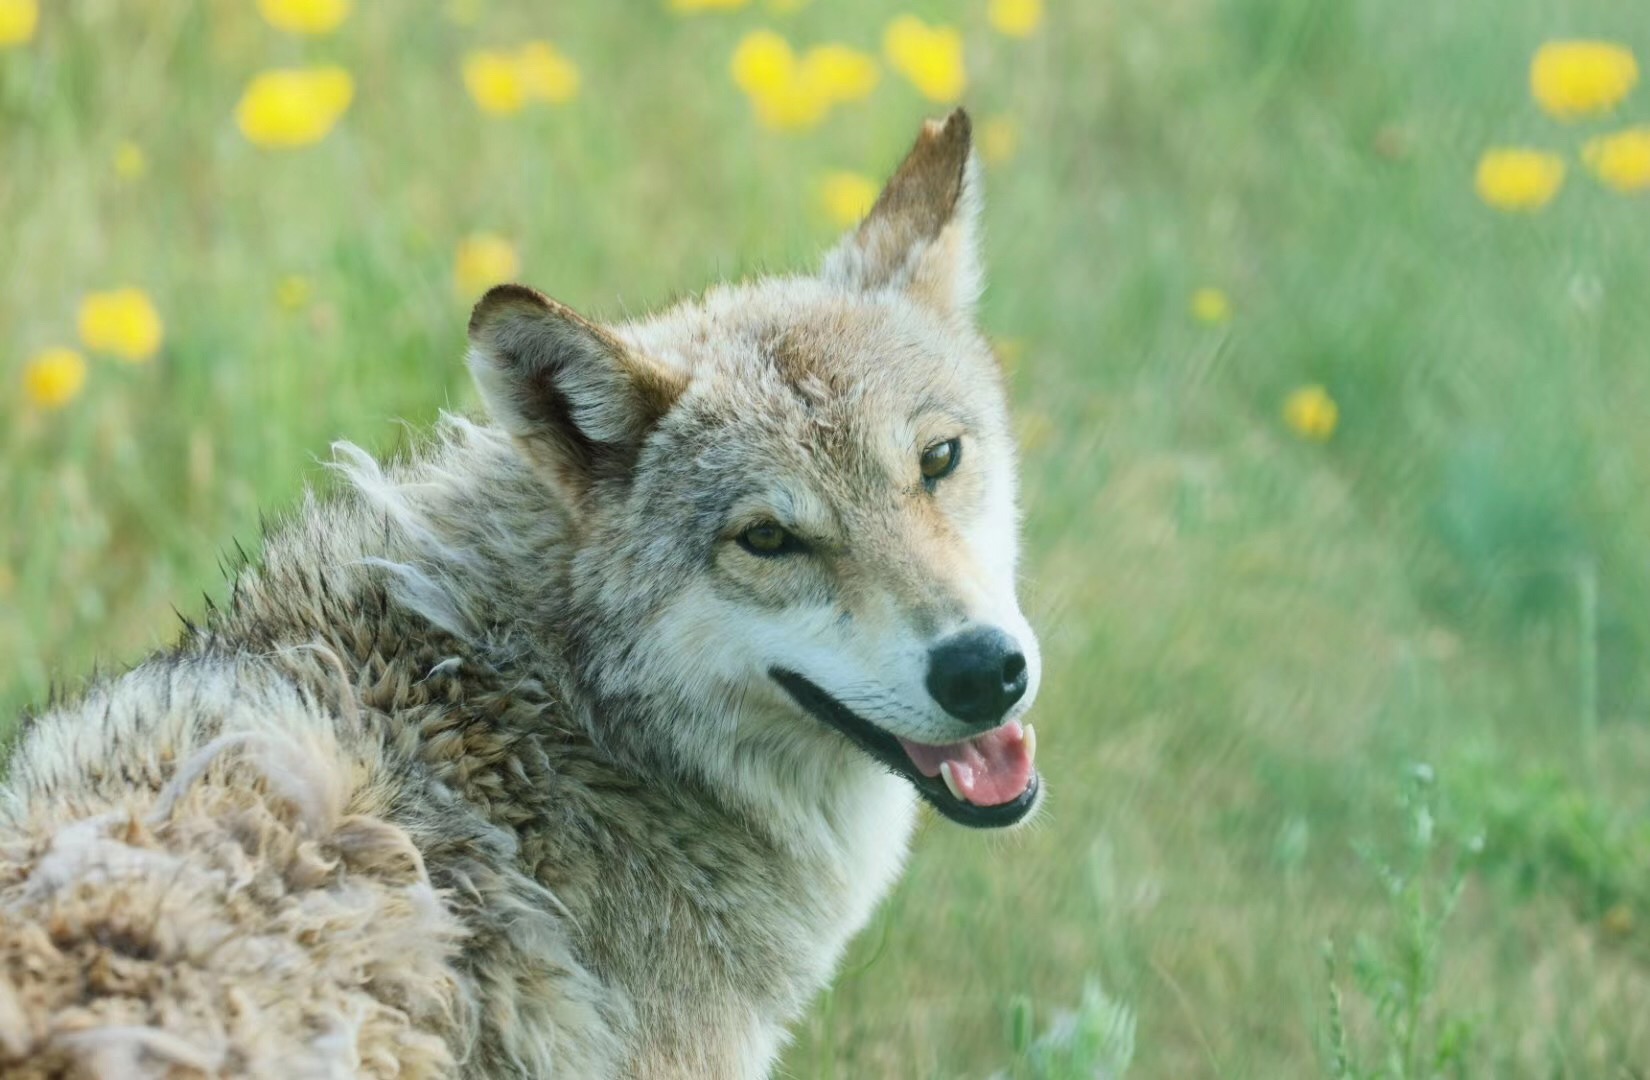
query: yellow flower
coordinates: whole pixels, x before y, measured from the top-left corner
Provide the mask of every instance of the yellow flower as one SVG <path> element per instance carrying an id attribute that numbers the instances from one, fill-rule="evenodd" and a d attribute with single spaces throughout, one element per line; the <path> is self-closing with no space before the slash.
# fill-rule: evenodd
<path id="1" fill-rule="evenodd" d="M 755 30 L 745 35 L 735 49 L 730 67 L 735 84 L 746 93 L 753 96 L 773 92 L 794 78 L 796 59 L 789 43 L 779 34 L 770 30 Z"/>
<path id="2" fill-rule="evenodd" d="M 119 179 L 130 182 L 141 179 L 147 171 L 147 160 L 142 148 L 130 140 L 121 142 L 117 147 L 113 160 L 114 171 Z"/>
<path id="3" fill-rule="evenodd" d="M 1014 120 L 1006 115 L 988 119 L 980 128 L 980 151 L 987 164 L 1002 164 L 1012 159 L 1018 151 L 1019 141 L 1019 129 Z"/>
<path id="4" fill-rule="evenodd" d="M 38 0 L 0 0 L 0 48 L 27 43 L 34 37 L 38 23 Z"/>
<path id="5" fill-rule="evenodd" d="M 879 80 L 880 74 L 875 59 L 864 52 L 839 44 L 826 44 L 810 49 L 803 59 L 800 76 L 803 83 L 832 103 L 843 103 L 863 100 L 871 95 Z"/>
<path id="6" fill-rule="evenodd" d="M 159 349 L 163 338 L 163 322 L 151 299 L 141 289 L 126 287 L 88 295 L 82 300 L 78 315 L 78 331 L 83 344 L 92 351 L 111 354 L 127 362 L 141 362 L 152 358 Z"/>
<path id="7" fill-rule="evenodd" d="M 70 348 L 55 347 L 42 350 L 29 360 L 23 376 L 25 396 L 31 404 L 40 408 L 55 409 L 67 404 L 81 392 L 87 379 L 87 365 L 81 354 Z"/>
<path id="8" fill-rule="evenodd" d="M 1637 82 L 1639 74 L 1636 58 L 1629 49 L 1615 43 L 1599 41 L 1552 41 L 1540 47 L 1533 58 L 1530 74 L 1531 91 L 1538 104 L 1552 116 L 1565 120 L 1610 110 L 1624 98 Z"/>
<path id="9" fill-rule="evenodd" d="M 511 54 L 489 50 L 476 50 L 465 56 L 462 72 L 466 87 L 478 106 L 485 112 L 502 115 L 518 112 L 527 102 L 527 90 L 522 67 Z"/>
<path id="10" fill-rule="evenodd" d="M 1327 441 L 1333 434 L 1338 424 L 1339 412 L 1338 405 L 1322 385 L 1308 385 L 1291 392 L 1284 401 L 1283 418 L 1286 425 L 1300 437 L 1306 440 L 1320 442 Z"/>
<path id="11" fill-rule="evenodd" d="M 887 26 L 884 38 L 884 52 L 891 66 L 911 82 L 923 95 L 936 102 L 945 103 L 954 102 L 962 96 L 967 84 L 962 34 L 953 27 L 930 27 L 914 16 L 907 15 L 897 18 Z"/>
<path id="12" fill-rule="evenodd" d="M 500 115 L 515 113 L 532 101 L 563 103 L 575 97 L 580 87 L 580 72 L 572 62 L 546 41 L 533 41 L 514 51 L 476 50 L 466 56 L 463 66 L 464 81 L 473 99 L 483 111 Z"/>
<path id="13" fill-rule="evenodd" d="M 875 182 L 860 174 L 849 172 L 832 172 L 825 176 L 820 184 L 821 200 L 829 219 L 838 227 L 850 227 L 858 224 L 870 210 L 877 197 L 879 190 Z"/>
<path id="14" fill-rule="evenodd" d="M 516 57 L 523 89 L 528 99 L 556 104 L 565 103 L 577 95 L 580 85 L 580 72 L 573 63 L 547 42 L 533 41 L 522 46 Z"/>
<path id="15" fill-rule="evenodd" d="M 818 46 L 799 58 L 785 38 L 770 30 L 755 30 L 744 36 L 734 52 L 729 69 L 736 84 L 748 95 L 760 121 L 778 130 L 810 127 L 823 119 L 834 104 L 864 99 L 871 93 L 880 77 L 875 60 L 863 52 L 836 43 Z"/>
<path id="16" fill-rule="evenodd" d="M 461 298 L 470 299 L 492 286 L 508 281 L 517 276 L 520 268 L 519 257 L 515 248 L 509 241 L 495 234 L 477 233 L 463 239 L 457 249 L 454 266 L 454 287 Z"/>
<path id="17" fill-rule="evenodd" d="M 278 283 L 275 294 L 276 303 L 282 310 L 293 312 L 303 308 L 308 302 L 312 293 L 311 281 L 302 275 L 292 274 L 283 277 Z"/>
<path id="18" fill-rule="evenodd" d="M 991 0 L 988 16 L 991 25 L 1002 34 L 1014 37 L 1028 37 L 1037 30 L 1043 21 L 1044 9 L 1042 0 Z"/>
<path id="19" fill-rule="evenodd" d="M 1481 156 L 1476 173 L 1475 184 L 1478 195 L 1488 205 L 1501 211 L 1537 211 L 1549 204 L 1562 186 L 1566 170 L 1563 160 L 1554 154 L 1536 150 L 1512 148 L 1487 151 Z"/>
<path id="20" fill-rule="evenodd" d="M 291 148 L 312 144 L 324 138 L 336 124 L 353 100 L 354 84 L 351 75 L 339 66 L 310 68 L 271 69 L 255 76 L 242 96 L 236 110 L 236 121 L 244 136 L 256 145 L 267 148 Z"/>
<path id="21" fill-rule="evenodd" d="M 829 111 L 831 100 L 817 89 L 797 79 L 786 83 L 776 90 L 754 97 L 752 101 L 759 119 L 766 126 L 780 130 L 797 130 L 813 127 L 823 120 Z"/>
<path id="22" fill-rule="evenodd" d="M 1583 149 L 1583 160 L 1591 171 L 1603 182 L 1621 193 L 1650 192 L 1650 126 L 1640 126 L 1590 140 Z"/>
<path id="23" fill-rule="evenodd" d="M 1232 309 L 1230 299 L 1224 291 L 1215 287 L 1205 286 L 1193 291 L 1189 305 L 1191 313 L 1196 320 L 1210 325 L 1224 323 L 1231 319 Z"/>
<path id="24" fill-rule="evenodd" d="M 717 10 L 733 10 L 745 6 L 750 0 L 667 0 L 667 7 L 672 11 L 680 13 L 694 13 Z"/>
<path id="25" fill-rule="evenodd" d="M 258 0 L 258 9 L 266 21 L 275 28 L 290 33 L 304 35 L 325 35 L 336 29 L 350 13 L 351 0 Z"/>

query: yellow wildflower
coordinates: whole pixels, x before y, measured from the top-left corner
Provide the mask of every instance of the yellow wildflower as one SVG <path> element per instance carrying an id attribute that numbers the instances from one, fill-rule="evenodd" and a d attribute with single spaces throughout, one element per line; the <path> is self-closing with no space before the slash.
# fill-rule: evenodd
<path id="1" fill-rule="evenodd" d="M 1196 289 L 1192 294 L 1189 306 L 1192 315 L 1197 321 L 1212 325 L 1228 322 L 1232 314 L 1232 307 L 1228 295 L 1221 289 L 1209 286 Z"/>
<path id="2" fill-rule="evenodd" d="M 285 276 L 278 282 L 275 294 L 276 303 L 284 311 L 293 312 L 302 308 L 308 303 L 312 293 L 311 281 L 303 275 L 291 274 Z"/>
<path id="3" fill-rule="evenodd" d="M 109 291 L 89 294 L 81 302 L 78 315 L 78 331 L 83 344 L 92 351 L 111 354 L 122 360 L 135 363 L 148 360 L 158 352 L 163 339 L 163 322 L 153 303 L 146 293 L 136 288 L 124 287 Z"/>
<path id="4" fill-rule="evenodd" d="M 573 63 L 546 41 L 533 41 L 522 46 L 516 57 L 523 89 L 528 99 L 556 104 L 565 103 L 577 95 L 580 85 L 580 72 Z"/>
<path id="5" fill-rule="evenodd" d="M 1542 209 L 1552 201 L 1562 185 L 1566 171 L 1564 161 L 1555 154 L 1536 150 L 1511 148 L 1487 151 L 1481 156 L 1476 173 L 1475 184 L 1478 195 L 1485 203 L 1498 210 L 1532 212 Z"/>
<path id="6" fill-rule="evenodd" d="M 471 96 L 483 111 L 499 115 L 514 113 L 523 108 L 527 101 L 527 88 L 522 67 L 512 55 L 501 51 L 474 50 L 465 57 L 462 70 L 464 82 Z"/>
<path id="7" fill-rule="evenodd" d="M 347 70 L 335 66 L 310 68 L 270 69 L 254 77 L 237 105 L 236 120 L 241 132 L 254 144 L 267 148 L 291 148 L 312 144 L 324 138 L 333 128 L 351 103 L 354 91 L 353 79 Z"/>
<path id="8" fill-rule="evenodd" d="M 735 84 L 748 95 L 756 96 L 775 91 L 794 78 L 796 59 L 789 43 L 779 34 L 770 30 L 756 30 L 745 35 L 735 49 L 730 67 Z"/>
<path id="9" fill-rule="evenodd" d="M 780 130 L 795 130 L 813 127 L 826 117 L 831 103 L 830 99 L 815 86 L 810 85 L 799 79 L 791 79 L 776 89 L 751 98 L 759 120 L 768 127 Z"/>
<path id="10" fill-rule="evenodd" d="M 850 227 L 858 224 L 870 210 L 880 191 L 875 182 L 860 174 L 849 172 L 831 172 L 823 178 L 820 188 L 822 205 L 831 221 L 839 227 Z"/>
<path id="11" fill-rule="evenodd" d="M 914 16 L 906 15 L 894 19 L 885 30 L 884 51 L 890 65 L 932 101 L 943 103 L 954 102 L 962 96 L 967 84 L 962 35 L 955 27 L 942 26 L 930 27 Z"/>
<path id="12" fill-rule="evenodd" d="M 755 30 L 744 36 L 736 48 L 729 67 L 735 83 L 748 95 L 759 119 L 770 128 L 795 129 L 812 126 L 823 119 L 833 104 L 864 99 L 871 93 L 880 77 L 875 60 L 862 52 L 837 43 L 818 46 L 799 58 L 784 37 L 770 30 Z"/>
<path id="13" fill-rule="evenodd" d="M 981 154 L 988 164 L 1002 164 L 1012 159 L 1018 151 L 1019 141 L 1019 129 L 1014 120 L 1006 115 L 988 119 L 981 127 L 979 141 Z"/>
<path id="14" fill-rule="evenodd" d="M 477 233 L 464 238 L 458 246 L 454 264 L 454 287 L 461 298 L 471 299 L 491 286 L 509 281 L 518 275 L 521 266 L 516 248 L 507 240 L 492 233 Z"/>
<path id="15" fill-rule="evenodd" d="M 1531 91 L 1538 104 L 1553 117 L 1565 120 L 1610 110 L 1624 98 L 1637 82 L 1639 74 L 1636 58 L 1629 49 L 1611 42 L 1575 40 L 1549 42 L 1540 47 L 1533 58 L 1530 74 Z"/>
<path id="16" fill-rule="evenodd" d="M 34 406 L 47 409 L 61 408 L 81 393 L 87 378 L 87 364 L 79 352 L 65 347 L 54 347 L 42 350 L 30 359 L 24 370 L 23 379 L 26 399 Z"/>
<path id="17" fill-rule="evenodd" d="M 1044 12 L 1043 0 L 991 0 L 988 15 L 991 25 L 999 32 L 1012 37 L 1027 37 L 1034 33 L 1042 23 Z"/>
<path id="18" fill-rule="evenodd" d="M 132 141 L 122 141 L 117 147 L 113 159 L 113 168 L 118 178 L 129 182 L 139 180 L 147 173 L 147 160 L 142 148 Z"/>
<path id="19" fill-rule="evenodd" d="M 1324 442 L 1332 436 L 1337 427 L 1339 415 L 1338 405 L 1322 385 L 1309 385 L 1292 391 L 1285 400 L 1282 413 L 1285 424 L 1300 437 L 1309 441 Z"/>
<path id="20" fill-rule="evenodd" d="M 336 29 L 350 13 L 351 0 L 258 0 L 258 8 L 264 19 L 272 26 L 285 32 L 303 35 L 325 35 Z"/>
<path id="21" fill-rule="evenodd" d="M 750 0 L 667 0 L 667 7 L 672 11 L 680 13 L 694 13 L 718 10 L 733 10 L 745 6 Z"/>
<path id="22" fill-rule="evenodd" d="M 803 59 L 799 76 L 803 84 L 832 103 L 842 103 L 863 100 L 871 95 L 879 80 L 880 74 L 875 59 L 863 52 L 841 44 L 826 44 L 810 49 Z"/>
<path id="23" fill-rule="evenodd" d="M 532 41 L 515 51 L 477 50 L 466 55 L 463 66 L 463 78 L 471 96 L 483 111 L 503 115 L 517 112 L 530 102 L 564 103 L 575 97 L 580 87 L 580 72 L 572 62 L 546 41 Z"/>
<path id="24" fill-rule="evenodd" d="M 0 0 L 0 48 L 27 43 L 32 40 L 38 26 L 38 0 Z"/>
<path id="25" fill-rule="evenodd" d="M 1650 192 L 1650 126 L 1640 126 L 1590 140 L 1583 149 L 1583 159 L 1587 166 L 1602 182 L 1622 193 Z"/>

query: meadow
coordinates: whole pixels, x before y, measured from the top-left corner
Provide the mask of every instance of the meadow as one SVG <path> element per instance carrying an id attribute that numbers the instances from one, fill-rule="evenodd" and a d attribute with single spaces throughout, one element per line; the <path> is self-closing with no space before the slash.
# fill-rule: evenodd
<path id="1" fill-rule="evenodd" d="M 619 319 L 727 277 L 810 264 L 906 148 L 920 120 L 962 100 L 977 118 L 987 159 L 987 324 L 1010 372 L 1024 456 L 1027 608 L 1044 641 L 1046 684 L 1036 712 L 1050 801 L 1030 830 L 990 837 L 925 820 L 908 874 L 793 1041 L 782 1075 L 798 1077 L 1642 1077 L 1650 1074 L 1650 285 L 1650 87 L 1634 84 L 1650 44 L 1643 8 L 1614 0 L 901 0 L 360 1 L 334 26 L 328 0 L 0 0 L 0 716 L 162 645 L 223 586 L 222 562 L 311 484 L 336 437 L 390 452 L 443 409 L 476 407 L 461 361 L 468 304 L 494 279 L 520 278 L 593 315 Z"/>

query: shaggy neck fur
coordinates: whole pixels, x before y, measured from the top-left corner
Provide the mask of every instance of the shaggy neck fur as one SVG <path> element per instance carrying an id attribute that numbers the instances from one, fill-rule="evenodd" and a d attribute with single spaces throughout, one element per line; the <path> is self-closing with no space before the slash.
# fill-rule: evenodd
<path id="1" fill-rule="evenodd" d="M 194 636 L 193 649 L 317 646 L 339 664 L 288 665 L 320 700 L 336 693 L 340 665 L 370 738 L 396 746 L 440 789 L 428 801 L 449 804 L 451 819 L 403 827 L 464 841 L 421 845 L 436 886 L 492 894 L 460 911 L 482 941 L 520 935 L 526 922 L 559 917 L 594 985 L 589 994 L 627 1045 L 643 1047 L 628 1060 L 689 1075 L 715 1061 L 740 1060 L 748 1075 L 761 1075 L 793 1021 L 828 979 L 844 947 L 898 875 L 916 808 L 909 788 L 843 744 L 802 761 L 792 741 L 772 738 L 775 702 L 729 701 L 725 713 L 696 712 L 666 693 L 624 692 L 603 675 L 624 653 L 571 647 L 591 630 L 572 583 L 580 540 L 507 435 L 451 415 L 442 420 L 434 446 L 399 464 L 382 465 L 354 445 L 338 444 L 333 467 L 347 483 L 335 497 L 309 499 L 296 518 L 271 531 L 259 563 L 241 572 L 230 605 Z M 511 1047 L 523 1024 L 478 1035 L 478 1044 L 535 1072 L 533 1047 Z M 489 998 L 513 992 L 487 985 L 495 945 L 473 950 L 485 1028 Z M 748 943 L 725 956 L 705 943 L 725 939 Z"/>

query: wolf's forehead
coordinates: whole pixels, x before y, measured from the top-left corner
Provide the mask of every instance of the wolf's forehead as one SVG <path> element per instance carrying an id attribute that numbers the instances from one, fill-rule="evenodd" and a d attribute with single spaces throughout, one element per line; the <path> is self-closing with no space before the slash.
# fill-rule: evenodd
<path id="1" fill-rule="evenodd" d="M 764 382 L 763 375 L 776 376 L 811 398 L 849 397 L 872 389 L 888 396 L 946 375 L 958 351 L 968 352 L 967 344 L 945 322 L 896 295 L 841 291 L 811 279 L 769 279 L 753 283 L 715 288 L 700 299 L 685 303 L 629 328 L 632 338 L 644 349 L 694 375 Z M 876 402 L 855 401 L 857 407 L 875 407 Z"/>

